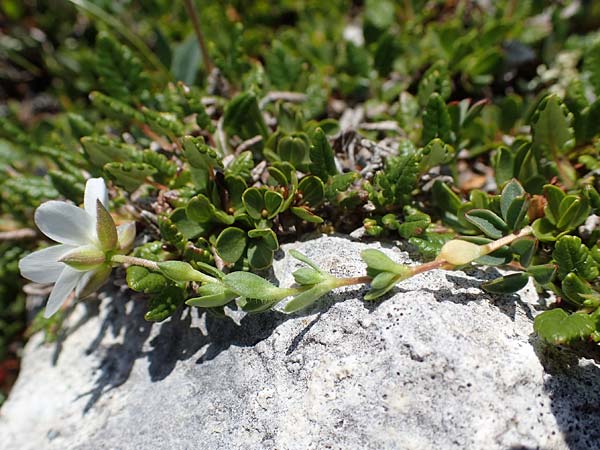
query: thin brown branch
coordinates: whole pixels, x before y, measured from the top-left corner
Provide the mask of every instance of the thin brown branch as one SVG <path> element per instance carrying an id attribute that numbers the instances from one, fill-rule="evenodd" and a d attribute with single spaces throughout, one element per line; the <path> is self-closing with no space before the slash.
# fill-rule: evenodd
<path id="1" fill-rule="evenodd" d="M 184 4 L 187 11 L 190 17 L 197 39 L 199 43 L 207 73 L 211 73 L 214 67 L 214 65 L 208 53 L 207 45 L 202 32 L 200 23 L 198 15 L 193 0 L 184 0 Z"/>
<path id="2" fill-rule="evenodd" d="M 33 229 L 27 228 L 22 229 L 14 230 L 9 231 L 0 232 L 0 241 L 17 240 L 31 239 L 37 237 L 38 235 L 37 231 Z"/>

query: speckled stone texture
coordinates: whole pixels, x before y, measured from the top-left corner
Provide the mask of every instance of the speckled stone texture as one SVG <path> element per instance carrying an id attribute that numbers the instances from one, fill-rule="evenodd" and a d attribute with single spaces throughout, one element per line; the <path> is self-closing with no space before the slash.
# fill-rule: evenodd
<path id="1" fill-rule="evenodd" d="M 277 312 L 243 317 L 238 325 L 187 308 L 165 323 L 151 325 L 143 321 L 144 301 L 110 287 L 102 301 L 78 305 L 68 321 L 66 336 L 59 344 L 43 345 L 41 336 L 33 337 L 26 347 L 21 375 L 7 403 L 0 412 L 0 449 L 450 449 L 600 449 L 600 366 L 592 359 L 578 358 L 568 350 L 547 347 L 532 335 L 532 321 L 540 300 L 530 285 L 517 295 L 491 296 L 479 290 L 480 281 L 497 275 L 495 268 L 464 273 L 437 270 L 408 280 L 381 302 L 364 303 L 365 288 L 347 288 L 324 299 L 310 311 L 289 317 Z M 337 275 L 352 276 L 365 272 L 358 254 L 368 245 L 340 237 L 323 237 L 285 246 L 285 250 L 295 247 Z M 291 272 L 301 264 L 281 253 L 274 267 L 274 279 L 285 285 L 292 284 Z M 408 254 L 386 244 L 383 250 L 398 261 L 409 261 Z"/>

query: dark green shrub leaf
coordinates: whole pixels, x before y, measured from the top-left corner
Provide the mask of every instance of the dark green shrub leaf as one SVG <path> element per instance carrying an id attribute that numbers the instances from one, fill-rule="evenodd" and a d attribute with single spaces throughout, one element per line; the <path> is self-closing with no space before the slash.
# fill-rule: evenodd
<path id="1" fill-rule="evenodd" d="M 597 265 L 592 256 L 589 249 L 584 245 L 579 237 L 567 235 L 560 238 L 556 244 L 552 255 L 558 266 L 558 275 L 560 279 L 564 279 L 568 274 L 572 272 L 576 273 L 583 278 L 587 280 L 592 280 L 597 277 L 599 273 Z"/>
<path id="2" fill-rule="evenodd" d="M 493 239 L 499 239 L 506 233 L 509 231 L 507 224 L 498 216 L 490 210 L 480 209 L 474 209 L 466 213 L 465 216 L 466 220 L 475 226 L 485 234 Z"/>
<path id="3" fill-rule="evenodd" d="M 246 211 L 250 217 L 257 220 L 267 216 L 268 213 L 265 208 L 264 192 L 256 188 L 249 188 L 243 193 L 242 200 Z"/>
<path id="4" fill-rule="evenodd" d="M 595 325 L 593 320 L 588 314 L 582 313 L 576 313 L 570 315 L 561 308 L 558 308 L 543 312 L 537 316 L 534 321 L 534 330 L 543 339 L 553 344 L 566 344 L 589 337 L 595 330 Z"/>
<path id="5" fill-rule="evenodd" d="M 144 316 L 145 320 L 149 321 L 160 322 L 171 316 L 184 301 L 184 291 L 180 288 L 176 286 L 169 286 L 157 293 L 153 295 L 149 302 L 148 311 Z"/>
<path id="6" fill-rule="evenodd" d="M 150 293 L 156 293 L 162 291 L 169 283 L 167 279 L 161 274 L 149 271 L 150 270 L 140 266 L 131 266 L 127 268 L 126 279 L 129 288 L 137 292 Z"/>
<path id="7" fill-rule="evenodd" d="M 306 204 L 312 207 L 316 207 L 323 201 L 324 195 L 324 185 L 322 181 L 318 178 L 314 176 L 305 176 L 300 182 L 298 186 L 298 190 L 302 195 L 302 204 Z"/>
<path id="8" fill-rule="evenodd" d="M 525 287 L 529 279 L 528 273 L 517 273 L 515 274 L 510 274 L 482 284 L 482 288 L 487 292 L 500 294 L 505 293 L 514 293 Z"/>
<path id="9" fill-rule="evenodd" d="M 530 266 L 527 269 L 527 273 L 529 273 L 539 284 L 543 285 L 547 284 L 551 282 L 556 272 L 556 266 L 553 264 L 546 264 L 542 265 Z"/>
<path id="10" fill-rule="evenodd" d="M 324 182 L 327 182 L 328 178 L 338 174 L 334 158 L 334 154 L 325 134 L 321 128 L 317 128 L 311 136 L 312 145 L 310 147 L 310 158 L 311 162 L 310 167 L 310 171 Z"/>
<path id="11" fill-rule="evenodd" d="M 235 227 L 228 227 L 221 232 L 216 240 L 215 247 L 218 254 L 225 262 L 234 263 L 240 259 L 244 253 L 246 246 L 246 234 L 242 229 Z"/>
<path id="12" fill-rule="evenodd" d="M 290 209 L 293 214 L 297 216 L 301 219 L 308 222 L 315 223 L 322 223 L 323 219 L 309 211 L 303 207 L 292 207 Z"/>
<path id="13" fill-rule="evenodd" d="M 564 278 L 561 285 L 561 289 L 565 297 L 573 302 L 578 305 L 582 305 L 585 298 L 581 295 L 589 295 L 593 293 L 593 291 L 587 282 L 586 282 L 573 272 L 571 272 Z"/>

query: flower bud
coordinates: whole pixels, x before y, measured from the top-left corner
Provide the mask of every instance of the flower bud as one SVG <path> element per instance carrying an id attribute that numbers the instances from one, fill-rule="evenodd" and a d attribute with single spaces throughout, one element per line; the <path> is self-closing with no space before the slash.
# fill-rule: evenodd
<path id="1" fill-rule="evenodd" d="M 195 281 L 205 283 L 210 281 L 214 281 L 212 278 L 196 270 L 188 263 L 181 261 L 166 261 L 162 262 L 157 262 L 158 266 L 162 274 L 173 281 L 180 282 Z"/>
<path id="2" fill-rule="evenodd" d="M 118 241 L 118 248 L 121 253 L 129 253 L 133 247 L 136 235 L 136 227 L 135 222 L 127 222 L 122 224 L 117 227 Z"/>
<path id="3" fill-rule="evenodd" d="M 59 261 L 64 263 L 78 270 L 82 270 L 84 271 L 91 270 L 104 263 L 106 258 L 104 252 L 93 245 L 88 245 L 79 247 L 65 254 Z"/>
<path id="4" fill-rule="evenodd" d="M 467 264 L 482 256 L 482 250 L 481 246 L 465 241 L 456 239 L 448 242 L 443 246 L 436 260 L 444 260 L 453 265 L 458 266 Z"/>

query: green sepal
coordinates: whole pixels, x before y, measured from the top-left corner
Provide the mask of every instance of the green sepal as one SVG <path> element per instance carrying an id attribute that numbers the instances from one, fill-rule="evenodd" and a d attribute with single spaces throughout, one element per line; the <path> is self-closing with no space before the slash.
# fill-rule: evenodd
<path id="1" fill-rule="evenodd" d="M 97 199 L 96 206 L 96 231 L 99 243 L 104 251 L 108 251 L 116 249 L 118 245 L 118 235 L 115 223 L 111 215 L 99 199 Z"/>

